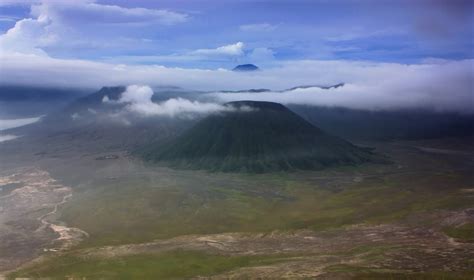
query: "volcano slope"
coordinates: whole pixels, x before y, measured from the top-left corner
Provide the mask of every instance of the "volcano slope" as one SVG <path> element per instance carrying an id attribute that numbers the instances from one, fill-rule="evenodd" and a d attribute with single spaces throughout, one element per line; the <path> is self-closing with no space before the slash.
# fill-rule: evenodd
<path id="1" fill-rule="evenodd" d="M 145 160 L 156 162 L 164 162 L 172 167 L 188 169 L 200 169 L 223 172 L 240 172 L 257 173 L 292 170 L 315 170 L 331 166 L 346 165 L 353 165 L 377 160 L 376 156 L 367 149 L 360 148 L 342 139 L 327 134 L 311 124 L 281 104 L 270 102 L 246 101 L 238 101 L 225 104 L 230 110 L 217 114 L 213 114 L 202 120 L 175 140 L 165 145 L 149 145 L 141 148 L 138 152 Z"/>

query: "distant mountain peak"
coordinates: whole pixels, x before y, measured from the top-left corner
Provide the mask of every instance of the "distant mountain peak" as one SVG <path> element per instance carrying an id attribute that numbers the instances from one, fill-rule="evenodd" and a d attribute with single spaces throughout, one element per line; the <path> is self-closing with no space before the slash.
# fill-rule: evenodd
<path id="1" fill-rule="evenodd" d="M 260 70 L 260 68 L 253 64 L 240 64 L 242 65 L 238 65 L 231 70 L 234 71 L 240 71 L 240 72 L 255 71 Z"/>

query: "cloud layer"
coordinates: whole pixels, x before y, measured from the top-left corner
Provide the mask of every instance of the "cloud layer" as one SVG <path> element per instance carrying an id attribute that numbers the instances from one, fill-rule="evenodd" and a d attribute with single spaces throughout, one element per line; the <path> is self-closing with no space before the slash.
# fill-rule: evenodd
<path id="1" fill-rule="evenodd" d="M 0 131 L 13 128 L 22 126 L 34 123 L 40 120 L 42 118 L 40 117 L 33 117 L 33 118 L 13 119 L 8 119 L 4 120 L 0 119 Z"/>
<path id="2" fill-rule="evenodd" d="M 216 92 L 209 95 L 223 102 L 239 100 L 249 100 L 272 101 L 287 104 L 312 105 L 318 106 L 341 107 L 356 109 L 381 110 L 416 109 L 425 109 L 437 111 L 452 111 L 470 113 L 474 113 L 473 60 L 464 61 L 447 61 L 414 65 L 366 63 L 331 62 L 305 62 L 300 66 L 310 73 L 317 75 L 326 75 L 326 81 L 334 81 L 339 77 L 346 84 L 341 87 L 326 89 L 318 87 L 299 88 L 294 90 L 261 92 L 242 92 L 234 93 Z M 297 76 L 298 71 L 291 67 L 293 71 L 288 70 L 288 77 Z M 319 64 L 324 69 L 324 73 L 313 68 Z"/>
<path id="3" fill-rule="evenodd" d="M 17 137 L 18 139 L 18 136 L 12 135 L 7 134 L 5 135 L 0 134 L 0 143 L 3 142 L 16 139 Z"/>
<path id="4" fill-rule="evenodd" d="M 126 90 L 121 95 L 118 101 L 115 102 L 126 104 L 125 109 L 130 112 L 145 116 L 158 116 L 181 117 L 192 117 L 198 114 L 206 114 L 222 112 L 231 110 L 233 108 L 214 103 L 199 102 L 181 98 L 172 98 L 160 103 L 156 103 L 152 102 L 153 91 L 149 86 L 131 85 L 126 88 Z M 104 97 L 104 102 L 107 103 L 114 102 L 109 100 Z"/>
<path id="5" fill-rule="evenodd" d="M 152 87 L 172 85 L 194 90 L 217 91 L 212 96 L 220 101 L 244 99 L 277 101 L 288 104 L 292 103 L 316 105 L 339 106 L 364 109 L 384 109 L 421 108 L 445 111 L 474 112 L 473 78 L 474 60 L 447 61 L 443 60 L 428 61 L 418 64 L 381 63 L 357 61 L 325 61 L 311 60 L 282 62 L 262 71 L 247 73 L 238 73 L 227 70 L 209 70 L 174 68 L 152 65 L 121 65 L 78 60 L 66 60 L 34 55 L 13 54 L 7 55 L 0 55 L 0 84 L 9 84 L 50 86 L 99 88 L 105 85 L 147 84 Z M 338 89 L 322 91 L 316 88 L 292 92 L 248 93 L 225 95 L 218 90 L 236 90 L 257 88 L 282 89 L 311 84 L 327 85 L 343 82 L 347 85 Z"/>

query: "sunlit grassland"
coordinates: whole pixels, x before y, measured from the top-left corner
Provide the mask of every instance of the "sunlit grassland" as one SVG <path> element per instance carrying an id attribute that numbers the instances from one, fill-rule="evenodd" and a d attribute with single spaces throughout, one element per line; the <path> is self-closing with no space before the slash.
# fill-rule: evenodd
<path id="1" fill-rule="evenodd" d="M 445 234 L 449 236 L 457 239 L 462 242 L 469 242 L 474 243 L 474 223 L 467 223 L 456 227 L 452 226 L 448 227 L 446 227 L 442 230 L 446 233 Z"/>
<path id="2" fill-rule="evenodd" d="M 285 256 L 229 256 L 215 255 L 194 251 L 173 251 L 157 254 L 143 254 L 114 258 L 84 258 L 71 254 L 52 259 L 48 262 L 39 264 L 30 268 L 21 270 L 8 276 L 13 279 L 16 277 L 48 277 L 48 279 L 84 279 L 181 279 L 191 277 L 212 275 L 240 267 L 246 267 L 260 265 L 267 265 L 286 260 Z"/>
<path id="3" fill-rule="evenodd" d="M 175 251 L 152 254 L 134 254 L 124 257 L 102 258 L 85 258 L 74 249 L 92 248 L 98 246 L 145 242 L 157 239 L 165 239 L 188 234 L 206 234 L 228 232 L 251 232 L 292 231 L 300 229 L 331 232 L 355 224 L 409 223 L 413 226 L 428 225 L 433 222 L 428 214 L 441 209 L 448 210 L 463 209 L 474 206 L 474 197 L 463 190 L 472 188 L 473 175 L 463 162 L 456 158 L 420 153 L 414 150 L 402 150 L 392 153 L 393 164 L 378 165 L 370 164 L 335 168 L 314 172 L 273 173 L 256 175 L 209 173 L 197 171 L 179 171 L 147 166 L 143 168 L 130 161 L 133 172 L 111 172 L 105 176 L 75 188 L 72 199 L 60 209 L 61 215 L 58 219 L 88 232 L 90 236 L 77 247 L 63 255 L 18 272 L 14 276 L 65 278 L 63 276 L 86 277 L 90 279 L 156 279 L 185 278 L 218 274 L 243 267 L 271 265 L 289 261 L 293 256 L 278 255 L 235 256 L 231 257 L 195 251 Z M 427 273 L 378 269 L 370 266 L 372 261 L 383 259 L 386 252 L 400 249 L 399 244 L 381 245 L 366 244 L 343 252 L 330 252 L 333 256 L 359 259 L 363 262 L 356 266 L 344 264 L 332 265 L 325 268 L 325 273 L 350 276 L 355 279 L 468 279 L 469 272 L 452 272 L 434 271 Z M 472 241 L 472 225 L 468 224 L 460 227 L 446 227 L 442 229 L 448 236 L 465 241 Z M 303 254 L 295 257 L 309 257 Z"/>
<path id="4" fill-rule="evenodd" d="M 309 254 L 296 255 L 288 254 L 228 256 L 188 250 L 176 250 L 159 253 L 137 254 L 118 257 L 85 257 L 72 251 L 68 253 L 47 259 L 44 261 L 20 270 L 8 276 L 12 278 L 19 277 L 30 277 L 35 278 L 46 277 L 50 279 L 62 279 L 67 278 L 78 279 L 180 279 L 192 277 L 207 276 L 213 275 L 244 267 L 265 266 L 271 266 L 290 261 L 296 261 L 302 258 L 311 258 L 317 256 Z M 383 257 L 384 252 L 399 247 L 391 245 L 373 246 L 363 245 L 348 251 L 334 251 L 333 256 L 352 256 L 365 253 L 364 260 L 368 260 Z M 333 265 L 324 270 L 328 272 L 365 272 L 378 273 L 383 272 L 378 270 L 362 269 L 345 265 Z"/>
<path id="5" fill-rule="evenodd" d="M 322 230 L 360 223 L 378 223 L 393 222 L 404 218 L 409 214 L 437 209 L 452 209 L 466 207 L 473 204 L 473 198 L 460 194 L 459 189 L 468 184 L 462 176 L 453 175 L 449 172 L 424 173 L 422 174 L 397 172 L 365 177 L 359 180 L 354 180 L 361 172 L 354 167 L 348 175 L 341 176 L 307 172 L 296 174 L 248 175 L 199 174 L 199 181 L 184 171 L 182 177 L 173 174 L 173 180 L 158 181 L 149 178 L 133 177 L 124 180 L 108 181 L 77 191 L 72 201 L 63 208 L 61 218 L 69 225 L 83 229 L 91 236 L 79 246 L 84 247 L 142 242 L 188 234 L 201 234 L 227 232 L 267 232 L 275 230 L 287 230 L 303 229 Z"/>
<path id="6" fill-rule="evenodd" d="M 379 269 L 360 267 L 345 265 L 335 265 L 328 268 L 327 271 L 332 272 L 342 277 L 344 275 L 351 277 L 348 279 L 363 280 L 377 280 L 381 279 L 392 280 L 464 280 L 472 280 L 472 271 L 462 271 L 456 272 L 450 271 L 450 272 L 439 270 L 441 271 L 423 272 L 416 272 L 408 273 L 404 271 L 396 271 L 384 269 Z"/>

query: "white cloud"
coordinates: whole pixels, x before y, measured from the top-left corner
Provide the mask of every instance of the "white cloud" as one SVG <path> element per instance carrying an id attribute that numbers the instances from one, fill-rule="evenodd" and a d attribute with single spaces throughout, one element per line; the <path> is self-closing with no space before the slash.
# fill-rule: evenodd
<path id="1" fill-rule="evenodd" d="M 99 88 L 106 85 L 146 84 L 152 86 L 174 85 L 190 89 L 215 91 L 220 90 L 235 90 L 253 88 L 286 89 L 294 86 L 311 84 L 328 85 L 344 82 L 346 86 L 333 90 L 322 91 L 314 88 L 290 93 L 271 93 L 231 95 L 215 94 L 219 101 L 241 99 L 268 100 L 277 102 L 350 107 L 372 109 L 411 108 L 419 107 L 440 110 L 474 112 L 473 76 L 474 60 L 444 61 L 434 61 L 417 64 L 407 64 L 352 61 L 321 61 L 315 60 L 276 62 L 272 68 L 266 68 L 262 71 L 247 73 L 238 73 L 226 70 L 209 70 L 174 68 L 152 65 L 121 65 L 78 60 L 66 60 L 34 55 L 12 54 L 0 54 L 0 84 L 40 85 L 55 86 Z"/>
<path id="2" fill-rule="evenodd" d="M 64 23 L 80 21 L 86 24 L 96 23 L 105 24 L 121 24 L 138 23 L 145 24 L 154 23 L 167 25 L 181 23 L 186 21 L 188 17 L 186 14 L 165 10 L 141 8 L 127 8 L 114 5 L 109 5 L 94 3 L 96 1 L 60 1 L 52 3 L 48 0 L 39 5 L 32 5 L 32 15 L 38 17 L 47 16 Z"/>
<path id="3" fill-rule="evenodd" d="M 220 55 L 229 56 L 240 56 L 244 54 L 244 43 L 242 42 L 236 42 L 238 43 L 223 46 L 215 48 L 216 49 L 199 49 L 194 51 L 189 54 L 193 55 L 197 55 L 202 56 L 200 55 L 209 56 L 222 56 Z"/>
<path id="4" fill-rule="evenodd" d="M 181 117 L 192 117 L 197 114 L 204 114 L 215 113 L 225 111 L 229 111 L 231 108 L 215 103 L 208 103 L 195 101 L 191 101 L 187 99 L 179 98 L 172 98 L 160 103 L 156 103 L 152 102 L 153 91 L 149 86 L 131 85 L 126 88 L 117 102 L 118 103 L 123 103 L 127 104 L 125 108 L 131 112 L 146 116 L 158 116 Z M 106 101 L 110 103 L 111 101 Z"/>
<path id="5" fill-rule="evenodd" d="M 117 101 L 120 103 L 129 103 L 133 104 L 146 103 L 152 102 L 151 101 L 153 94 L 153 90 L 148 86 L 144 86 L 132 85 L 127 87 L 126 91 L 124 91 L 121 95 L 120 99 Z"/>
<path id="6" fill-rule="evenodd" d="M 81 115 L 78 113 L 74 113 L 72 114 L 71 115 L 71 119 L 75 121 L 76 120 L 77 120 L 81 119 Z"/>
<path id="7" fill-rule="evenodd" d="M 40 117 L 35 117 L 31 118 L 13 119 L 8 119 L 4 120 L 0 119 L 0 131 L 13 128 L 22 126 L 34 123 L 40 120 L 42 118 Z"/>
<path id="8" fill-rule="evenodd" d="M 143 43 L 143 38 L 135 39 L 133 34 L 130 38 L 121 36 L 110 38 L 102 30 L 116 30 L 116 28 L 135 30 L 145 25 L 169 25 L 183 22 L 188 19 L 188 15 L 165 10 L 138 8 L 125 8 L 120 6 L 99 4 L 89 0 L 70 1 L 40 0 L 36 1 L 25 1 L 10 3 L 5 1 L 4 5 L 19 4 L 31 4 L 31 17 L 18 20 L 16 25 L 0 36 L 0 52 L 5 53 L 17 53 L 47 56 L 49 51 L 66 49 L 69 53 L 71 49 L 81 50 L 91 48 L 95 49 L 99 48 L 106 49 L 121 47 L 135 48 L 136 44 Z M 135 63 L 144 61 L 148 63 L 152 61 L 167 62 L 199 61 L 209 59 L 229 60 L 244 55 L 244 42 L 235 42 L 237 43 L 222 46 L 211 49 L 201 49 L 169 55 L 114 57 L 115 61 L 119 60 Z"/>
<path id="9" fill-rule="evenodd" d="M 1 135 L 0 133 L 0 143 L 6 141 L 13 140 L 19 137 L 20 136 L 10 135 L 11 134 Z"/>
<path id="10" fill-rule="evenodd" d="M 226 45 L 212 49 L 199 49 L 180 53 L 176 53 L 168 55 L 150 55 L 128 56 L 117 56 L 104 58 L 104 61 L 118 61 L 133 64 L 167 63 L 188 63 L 194 61 L 204 61 L 208 60 L 217 61 L 228 61 L 232 59 L 240 58 L 245 56 L 244 47 L 245 49 L 245 44 L 241 42 L 236 42 L 238 43 Z M 255 49 L 250 54 L 249 58 L 252 59 L 251 55 L 257 50 L 258 55 L 262 55 L 262 50 L 270 50 L 265 48 L 260 49 Z"/>
<path id="11" fill-rule="evenodd" d="M 55 34 L 48 31 L 48 27 L 51 25 L 51 21 L 46 17 L 40 17 L 42 18 L 35 19 L 27 18 L 16 22 L 14 27 L 10 29 L 4 34 L 0 35 L 0 51 L 5 52 L 14 52 L 27 53 L 41 55 L 47 55 L 41 48 L 50 44 L 57 40 L 57 36 Z"/>
<path id="12" fill-rule="evenodd" d="M 105 95 L 102 100 L 103 103 L 111 103 L 112 102 L 108 96 L 106 95 Z"/>
<path id="13" fill-rule="evenodd" d="M 440 64 L 408 65 L 379 63 L 365 64 L 341 62 L 323 63 L 332 68 L 345 65 L 346 69 L 337 69 L 342 80 L 346 82 L 344 86 L 335 88 L 323 89 L 318 87 L 300 88 L 293 90 L 274 92 L 244 92 L 234 93 L 216 92 L 209 95 L 222 102 L 241 100 L 271 101 L 286 104 L 345 107 L 355 109 L 383 110 L 406 109 L 428 109 L 438 111 L 453 111 L 474 113 L 474 94 L 472 80 L 472 68 L 474 61 L 459 61 Z M 305 63 L 308 71 L 313 73 L 311 63 Z"/>
<path id="14" fill-rule="evenodd" d="M 14 22 L 18 20 L 19 18 L 11 16 L 1 15 L 0 16 L 0 22 Z"/>
<path id="15" fill-rule="evenodd" d="M 267 63 L 274 60 L 275 59 L 274 54 L 276 53 L 272 50 L 268 48 L 255 48 L 250 52 L 248 56 L 249 60 L 253 62 L 254 63 Z"/>
<path id="16" fill-rule="evenodd" d="M 399 28 L 389 28 L 374 30 L 372 31 L 365 27 L 357 26 L 345 31 L 341 33 L 341 29 L 330 30 L 333 35 L 325 36 L 325 40 L 332 42 L 339 42 L 355 40 L 365 38 L 385 36 L 398 36 L 406 34 L 406 30 Z"/>
<path id="17" fill-rule="evenodd" d="M 256 24 L 248 24 L 239 26 L 240 30 L 248 32 L 265 32 L 274 31 L 276 27 L 278 26 L 267 23 L 260 23 Z"/>
<path id="18" fill-rule="evenodd" d="M 176 24 L 186 21 L 188 17 L 186 14 L 178 13 L 166 10 L 139 8 L 126 8 L 118 6 L 98 4 L 93 1 L 46 1 L 30 1 L 31 7 L 31 18 L 25 18 L 16 22 L 16 25 L 0 36 L 0 50 L 3 52 L 15 52 L 41 54 L 45 55 L 44 48 L 51 46 L 62 45 L 87 44 L 82 40 L 85 31 L 90 39 L 91 31 L 98 28 L 93 25 L 145 25 L 149 24 L 168 25 Z M 100 42 L 88 42 L 88 44 L 96 46 Z M 9 5 L 9 1 L 2 4 Z"/>

